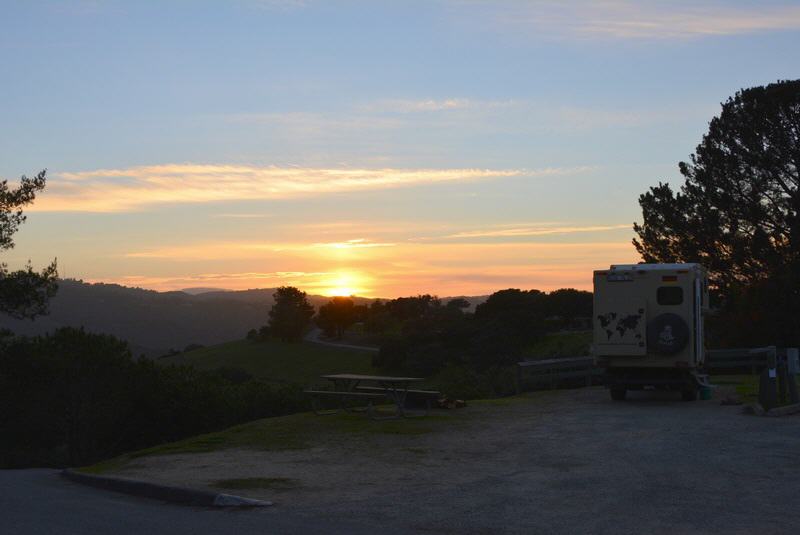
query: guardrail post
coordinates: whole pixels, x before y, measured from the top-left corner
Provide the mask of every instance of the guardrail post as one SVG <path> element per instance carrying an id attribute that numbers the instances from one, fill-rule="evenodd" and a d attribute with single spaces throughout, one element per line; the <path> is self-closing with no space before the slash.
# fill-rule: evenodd
<path id="1" fill-rule="evenodd" d="M 788 371 L 792 375 L 797 375 L 800 371 L 800 350 L 797 348 L 787 348 L 786 350 Z"/>
<path id="2" fill-rule="evenodd" d="M 750 350 L 750 354 L 767 353 L 766 367 L 762 372 L 760 377 L 759 392 L 759 402 L 766 411 L 777 406 L 778 401 L 777 378 L 777 350 L 775 346 L 764 347 Z"/>
<path id="3" fill-rule="evenodd" d="M 798 395 L 797 381 L 796 377 L 799 372 L 800 374 L 800 351 L 796 348 L 786 348 L 786 354 L 787 378 L 790 402 L 794 404 L 800 402 L 800 395 Z"/>

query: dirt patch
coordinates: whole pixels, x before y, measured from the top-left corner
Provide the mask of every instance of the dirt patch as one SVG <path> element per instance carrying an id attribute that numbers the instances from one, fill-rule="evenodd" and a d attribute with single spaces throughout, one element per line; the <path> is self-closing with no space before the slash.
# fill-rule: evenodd
<path id="1" fill-rule="evenodd" d="M 142 456 L 123 470 L 125 476 L 178 485 L 208 488 L 224 480 L 270 479 L 292 481 L 292 487 L 278 489 L 254 484 L 240 494 L 274 501 L 282 508 L 328 518 L 354 519 L 416 530 L 440 532 L 651 532 L 678 531 L 779 532 L 800 522 L 792 497 L 800 493 L 800 467 L 791 461 L 800 447 L 800 417 L 761 419 L 741 415 L 741 407 L 720 406 L 719 399 L 684 403 L 674 394 L 632 393 L 628 402 L 611 402 L 602 387 L 567 391 L 547 392 L 497 403 L 476 403 L 428 423 L 410 420 L 397 421 L 390 432 L 375 432 L 382 423 L 342 416 L 345 432 L 331 432 L 338 416 L 316 417 L 317 434 L 303 435 L 304 449 L 268 450 L 235 447 L 208 452 Z M 424 433 L 408 432 L 405 426 L 427 426 Z"/>

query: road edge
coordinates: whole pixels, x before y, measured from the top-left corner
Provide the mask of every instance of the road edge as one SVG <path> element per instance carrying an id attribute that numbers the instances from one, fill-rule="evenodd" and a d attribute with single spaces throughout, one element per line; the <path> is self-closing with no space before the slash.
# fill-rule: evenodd
<path id="1" fill-rule="evenodd" d="M 170 486 L 129 479 L 81 473 L 69 468 L 61 471 L 61 476 L 71 481 L 106 490 L 179 504 L 210 507 L 257 507 L 272 506 L 273 502 L 251 499 L 233 495 L 202 490 Z"/>

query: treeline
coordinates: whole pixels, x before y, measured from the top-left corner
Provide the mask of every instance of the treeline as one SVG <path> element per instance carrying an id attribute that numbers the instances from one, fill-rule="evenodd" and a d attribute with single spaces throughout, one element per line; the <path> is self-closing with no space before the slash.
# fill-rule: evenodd
<path id="1" fill-rule="evenodd" d="M 220 429 L 254 419 L 306 410 L 307 403 L 299 387 L 289 386 L 276 387 L 257 381 L 242 371 L 221 369 L 213 372 L 201 372 L 188 367 L 156 365 L 152 360 L 133 359 L 126 343 L 112 336 L 92 334 L 74 328 L 62 328 L 47 336 L 28 338 L 0 332 L 0 468 L 32 466 L 81 466 L 114 456 L 121 453 Z"/>
<path id="2" fill-rule="evenodd" d="M 546 333 L 580 325 L 583 320 L 588 321 L 592 311 L 592 293 L 567 288 L 548 293 L 535 290 L 508 289 L 494 293 L 472 313 L 467 311 L 466 303 L 459 299 L 444 304 L 430 295 L 392 300 L 386 303 L 376 303 L 371 306 L 365 324 L 365 329 L 382 333 L 385 338 L 373 363 L 382 368 L 402 370 L 414 374 L 428 376 L 450 365 L 465 367 L 478 373 L 483 373 L 510 365 L 517 361 L 526 348 L 537 342 Z"/>
<path id="3" fill-rule="evenodd" d="M 510 335 L 510 340 L 502 347 L 517 347 L 530 342 L 547 332 L 573 328 L 589 328 L 592 311 L 592 293 L 573 289 L 562 289 L 547 293 L 537 290 L 508 289 L 496 292 L 476 306 L 474 313 L 468 311 L 470 304 L 465 298 L 456 298 L 444 303 L 438 297 L 428 294 L 359 304 L 351 297 L 333 297 L 315 312 L 305 293 L 294 287 L 281 287 L 273 294 L 274 304 L 270 310 L 268 323 L 260 328 L 249 330 L 247 338 L 254 341 L 270 338 L 291 342 L 299 342 L 313 322 L 330 338 L 341 339 L 353 325 L 360 324 L 362 332 L 370 336 L 372 342 L 380 345 L 416 336 L 427 331 L 443 333 L 455 323 L 468 320 L 478 329 L 490 329 Z"/>
<path id="4" fill-rule="evenodd" d="M 328 337 L 341 339 L 347 334 L 349 342 L 367 342 L 380 347 L 379 353 L 373 358 L 373 366 L 386 371 L 429 377 L 437 375 L 447 387 L 448 393 L 471 397 L 509 393 L 513 386 L 512 365 L 525 355 L 525 351 L 540 340 L 545 334 L 566 329 L 591 329 L 592 293 L 573 289 L 562 289 L 547 293 L 536 290 L 509 289 L 496 292 L 472 311 L 470 303 L 461 297 L 445 302 L 429 294 L 358 304 L 350 297 L 335 297 L 320 307 L 316 315 L 304 292 L 292 287 L 283 287 L 276 291 L 268 325 L 250 331 L 247 336 L 252 341 L 276 338 L 286 341 L 299 341 L 313 321 Z M 359 325 L 360 338 L 352 340 L 352 327 Z"/>

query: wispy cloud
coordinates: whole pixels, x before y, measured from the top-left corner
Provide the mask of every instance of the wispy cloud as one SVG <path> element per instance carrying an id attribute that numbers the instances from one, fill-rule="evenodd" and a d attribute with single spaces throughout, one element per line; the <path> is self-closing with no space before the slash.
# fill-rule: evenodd
<path id="1" fill-rule="evenodd" d="M 191 164 L 187 163 L 61 173 L 48 186 L 48 190 L 37 202 L 35 209 L 45 211 L 72 211 L 113 212 L 139 210 L 156 205 L 168 204 L 291 198 L 305 196 L 404 187 L 447 182 L 459 182 L 510 177 L 530 177 L 567 175 L 587 171 L 588 167 L 525 169 L 419 169 L 311 168 L 297 167 L 214 165 Z"/>
<path id="2" fill-rule="evenodd" d="M 471 109 L 487 109 L 507 107 L 514 105 L 514 100 L 477 100 L 465 98 L 447 98 L 443 99 L 384 99 L 356 106 L 358 111 L 370 113 L 398 113 L 402 114 L 428 112 L 434 112 Z"/>
<path id="3" fill-rule="evenodd" d="M 492 292 L 505 287 L 552 289 L 563 287 L 587 288 L 591 286 L 591 270 L 614 263 L 637 261 L 636 252 L 628 241 L 598 242 L 584 240 L 580 243 L 482 242 L 465 240 L 445 242 L 400 242 L 394 247 L 350 250 L 344 262 L 324 261 L 325 270 L 319 271 L 321 255 L 329 254 L 328 250 L 306 245 L 287 256 L 265 259 L 266 252 L 254 247 L 239 247 L 243 244 L 201 243 L 156 251 L 146 257 L 155 260 L 132 263 L 126 259 L 126 269 L 142 270 L 136 275 L 113 278 L 115 282 L 158 289 L 175 289 L 208 284 L 218 287 L 241 289 L 291 284 L 312 292 L 325 293 L 333 287 L 358 288 L 357 294 L 385 297 L 431 292 L 447 295 L 474 295 Z M 235 265 L 243 267 L 228 273 L 220 273 L 213 268 L 221 257 L 229 261 L 239 258 Z M 178 276 L 161 275 L 154 271 L 163 269 L 185 273 Z M 257 266 L 272 265 L 272 271 L 259 271 Z M 87 277 L 91 280 L 112 280 Z"/>
<path id="4" fill-rule="evenodd" d="M 239 219 L 258 219 L 269 218 L 273 217 L 273 214 L 261 213 L 221 213 L 215 214 L 212 216 L 216 218 Z"/>
<path id="5" fill-rule="evenodd" d="M 399 117 L 377 117 L 372 115 L 345 113 L 294 111 L 286 112 L 224 114 L 224 121 L 235 124 L 269 126 L 282 129 L 285 135 L 316 135 L 324 133 L 339 133 L 343 131 L 352 132 L 377 131 L 400 128 L 408 124 Z"/>
<path id="6" fill-rule="evenodd" d="M 446 238 L 475 238 L 498 237 L 527 237 L 568 234 L 601 232 L 614 230 L 627 229 L 631 229 L 631 224 L 620 224 L 614 225 L 574 226 L 549 226 L 545 225 L 533 226 L 527 226 L 507 228 L 496 228 L 465 231 L 443 236 Z"/>
<path id="7" fill-rule="evenodd" d="M 283 242 L 248 242 L 236 241 L 206 242 L 159 247 L 138 251 L 124 253 L 124 257 L 129 258 L 152 259 L 167 259 L 183 261 L 190 261 L 223 258 L 268 258 L 291 252 L 308 254 L 328 250 L 351 250 L 395 247 L 397 243 L 377 242 L 362 238 L 342 241 L 321 243 Z"/>
<path id="8" fill-rule="evenodd" d="M 431 99 L 421 100 L 393 99 L 386 99 L 359 106 L 360 111 L 375 112 L 412 113 L 461 109 L 471 107 L 472 103 L 469 99 L 461 98 L 449 98 L 451 99 L 435 100 Z"/>
<path id="9" fill-rule="evenodd" d="M 796 3 L 763 1 L 735 5 L 721 0 L 705 0 L 669 2 L 661 1 L 646 2 L 635 0 L 579 0 L 567 2 L 548 0 L 509 3 L 499 8 L 496 2 L 485 0 L 454 1 L 458 5 L 484 6 L 489 14 L 506 29 L 510 27 L 536 29 L 538 35 L 569 36 L 620 39 L 683 39 L 707 36 L 730 35 L 800 29 L 800 7 Z"/>
<path id="10" fill-rule="evenodd" d="M 396 245 L 395 243 L 388 243 L 372 242 L 361 237 L 360 239 L 354 239 L 341 242 L 319 243 L 313 244 L 313 247 L 317 247 L 337 249 L 343 249 L 385 247 L 392 247 Z"/>

